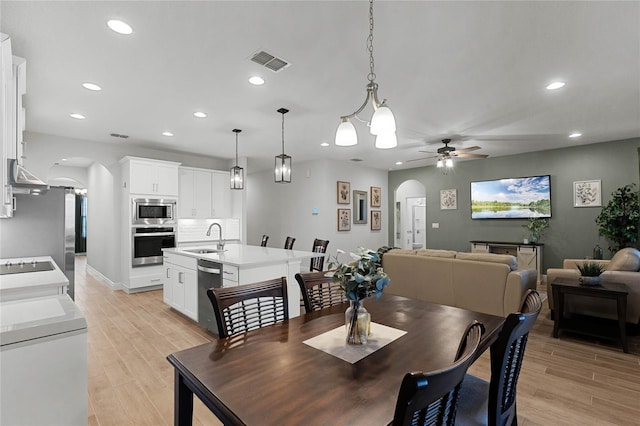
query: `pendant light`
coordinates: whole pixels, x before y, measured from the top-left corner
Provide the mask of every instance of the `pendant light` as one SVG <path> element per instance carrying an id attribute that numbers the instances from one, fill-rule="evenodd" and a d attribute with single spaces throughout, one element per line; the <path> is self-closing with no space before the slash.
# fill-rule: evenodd
<path id="1" fill-rule="evenodd" d="M 235 166 L 230 169 L 230 188 L 233 190 L 244 190 L 244 172 L 243 168 L 238 166 L 238 134 L 243 130 L 237 129 L 232 130 L 235 134 Z"/>
<path id="2" fill-rule="evenodd" d="M 284 108 L 281 108 L 276 111 L 282 114 L 282 154 L 275 156 L 275 160 L 274 179 L 276 183 L 291 183 L 291 163 L 292 157 L 285 154 L 284 148 L 285 144 L 284 139 L 284 115 L 290 111 Z"/>
<path id="3" fill-rule="evenodd" d="M 339 146 L 352 146 L 358 143 L 356 130 L 350 120 L 352 117 L 362 121 L 357 115 L 364 110 L 370 100 L 374 109 L 374 113 L 368 126 L 371 134 L 376 135 L 375 147 L 379 149 L 387 149 L 397 147 L 396 128 L 395 119 L 393 114 L 386 104 L 386 99 L 379 101 L 377 95 L 378 86 L 375 82 L 376 75 L 374 71 L 373 42 L 373 31 L 374 27 L 373 10 L 373 0 L 369 0 L 369 36 L 367 40 L 367 45 L 369 53 L 369 59 L 370 71 L 367 77 L 369 81 L 366 87 L 367 93 L 364 103 L 353 113 L 341 117 L 341 122 L 336 131 L 335 144 Z"/>

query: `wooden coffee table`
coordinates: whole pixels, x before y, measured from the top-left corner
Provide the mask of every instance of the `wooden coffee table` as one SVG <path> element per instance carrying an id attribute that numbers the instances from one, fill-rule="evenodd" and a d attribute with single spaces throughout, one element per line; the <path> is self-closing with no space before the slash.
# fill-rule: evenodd
<path id="1" fill-rule="evenodd" d="M 557 278 L 551 284 L 553 293 L 554 307 L 554 322 L 553 337 L 557 339 L 560 328 L 570 331 L 582 334 L 608 339 L 619 339 L 624 352 L 628 354 L 628 347 L 626 333 L 626 317 L 628 288 L 625 284 L 610 282 L 603 282 L 597 286 L 591 286 L 583 285 L 576 279 Z M 612 337 L 611 328 L 603 326 L 592 324 L 585 325 L 582 321 L 573 320 L 564 317 L 565 303 L 565 294 L 571 294 L 583 296 L 616 300 L 617 305 L 618 327 L 618 332 L 619 336 Z"/>

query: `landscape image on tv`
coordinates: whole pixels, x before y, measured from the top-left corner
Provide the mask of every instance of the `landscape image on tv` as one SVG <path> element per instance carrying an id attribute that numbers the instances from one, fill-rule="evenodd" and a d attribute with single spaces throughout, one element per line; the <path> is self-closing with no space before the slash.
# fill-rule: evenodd
<path id="1" fill-rule="evenodd" d="M 550 175 L 542 176 L 503 179 L 486 181 L 471 182 L 471 197 L 472 219 L 527 219 L 533 217 L 547 218 L 551 217 Z"/>

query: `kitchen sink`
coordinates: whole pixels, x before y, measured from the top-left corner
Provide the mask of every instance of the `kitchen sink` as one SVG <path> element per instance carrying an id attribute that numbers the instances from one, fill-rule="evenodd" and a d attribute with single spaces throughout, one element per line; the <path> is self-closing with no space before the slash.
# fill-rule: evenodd
<path id="1" fill-rule="evenodd" d="M 212 254 L 221 253 L 227 250 L 222 249 L 212 249 L 207 248 L 203 249 L 185 249 L 184 251 L 192 253 L 201 254 Z"/>

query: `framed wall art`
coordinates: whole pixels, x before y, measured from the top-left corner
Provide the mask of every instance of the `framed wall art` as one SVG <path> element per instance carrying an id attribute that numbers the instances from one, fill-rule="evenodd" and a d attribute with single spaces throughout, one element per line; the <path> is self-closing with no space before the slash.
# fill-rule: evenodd
<path id="1" fill-rule="evenodd" d="M 371 230 L 374 231 L 381 230 L 381 214 L 382 212 L 378 210 L 371 210 Z"/>
<path id="2" fill-rule="evenodd" d="M 342 209 L 338 208 L 337 211 L 337 231 L 350 231 L 351 227 L 351 209 Z"/>
<path id="3" fill-rule="evenodd" d="M 354 190 L 353 193 L 353 209 L 354 214 L 353 221 L 354 224 L 366 224 L 368 219 L 368 215 L 367 198 L 368 195 L 366 191 Z"/>
<path id="4" fill-rule="evenodd" d="M 370 187 L 370 203 L 371 207 L 380 207 L 381 205 L 381 188 L 377 187 Z"/>
<path id="5" fill-rule="evenodd" d="M 587 181 L 577 181 L 573 182 L 573 189 L 574 207 L 599 207 L 602 205 L 601 196 L 601 180 L 589 180 Z"/>
<path id="6" fill-rule="evenodd" d="M 350 204 L 350 182 L 337 181 L 337 204 Z"/>
<path id="7" fill-rule="evenodd" d="M 440 206 L 441 210 L 453 209 L 457 209 L 457 189 L 446 189 L 440 191 Z"/>

